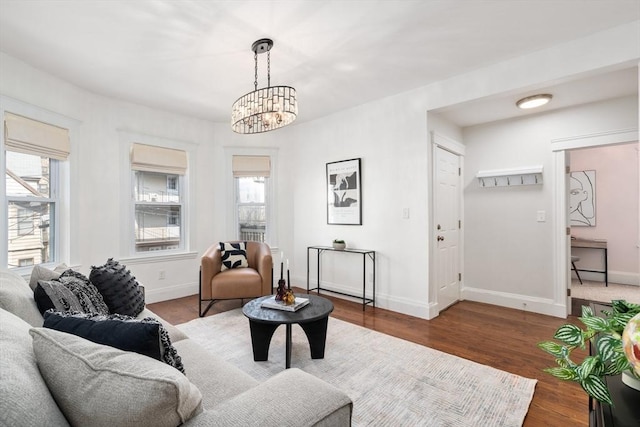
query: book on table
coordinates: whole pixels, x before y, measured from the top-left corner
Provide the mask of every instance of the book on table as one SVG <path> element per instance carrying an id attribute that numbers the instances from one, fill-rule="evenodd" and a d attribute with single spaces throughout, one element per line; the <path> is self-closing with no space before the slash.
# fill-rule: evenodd
<path id="1" fill-rule="evenodd" d="M 286 311 L 294 312 L 305 306 L 309 304 L 309 298 L 296 297 L 294 303 L 290 305 L 285 304 L 284 302 L 275 300 L 275 295 L 261 302 L 261 308 L 268 308 L 281 310 Z"/>

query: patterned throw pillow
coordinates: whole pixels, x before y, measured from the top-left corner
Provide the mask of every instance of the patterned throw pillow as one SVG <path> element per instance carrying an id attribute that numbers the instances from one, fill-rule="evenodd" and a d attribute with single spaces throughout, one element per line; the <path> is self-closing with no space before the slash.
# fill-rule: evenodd
<path id="1" fill-rule="evenodd" d="M 48 281 L 40 280 L 34 291 L 34 297 L 39 310 L 42 314 L 49 309 L 54 309 L 57 311 L 73 311 L 96 314 L 108 314 L 109 310 L 102 297 L 98 291 L 85 276 L 76 271 L 69 269 L 62 273 L 58 279 Z"/>
<path id="2" fill-rule="evenodd" d="M 184 367 L 180 357 L 171 342 L 167 331 L 159 321 L 151 317 L 140 319 L 117 314 L 103 315 L 74 312 L 58 312 L 50 310 L 44 313 L 44 327 L 73 334 L 99 344 L 108 345 L 126 351 L 131 351 L 157 359 L 177 369 L 184 374 Z"/>
<path id="3" fill-rule="evenodd" d="M 248 267 L 248 262 L 246 252 L 246 242 L 229 243 L 227 242 L 220 242 L 220 247 L 222 263 L 221 270 L 222 271 L 229 269 Z"/>
<path id="4" fill-rule="evenodd" d="M 103 297 L 110 313 L 125 315 L 134 317 L 141 313 L 145 305 L 144 294 L 135 278 L 128 269 L 117 261 L 111 258 L 103 265 L 98 267 L 92 266 L 91 272 L 89 278 Z"/>

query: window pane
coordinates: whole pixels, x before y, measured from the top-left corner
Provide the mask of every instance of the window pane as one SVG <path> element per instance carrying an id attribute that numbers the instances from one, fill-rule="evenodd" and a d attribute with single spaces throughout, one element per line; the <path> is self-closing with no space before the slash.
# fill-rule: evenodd
<path id="1" fill-rule="evenodd" d="M 6 151 L 6 192 L 7 196 L 18 196 L 48 198 L 50 197 L 50 162 L 49 158 L 9 151 Z"/>
<path id="2" fill-rule="evenodd" d="M 175 206 L 137 204 L 135 208 L 135 226 L 136 252 L 142 252 L 160 250 L 174 249 L 179 248 L 181 237 L 181 206 Z"/>
<path id="3" fill-rule="evenodd" d="M 26 260 L 33 259 L 32 265 L 54 261 L 52 257 L 53 246 L 53 237 L 52 233 L 53 225 L 50 220 L 53 216 L 54 203 L 29 201 L 10 201 L 8 205 L 8 268 L 23 266 Z"/>
<path id="4" fill-rule="evenodd" d="M 239 177 L 238 180 L 238 203 L 265 203 L 265 177 Z"/>
<path id="5" fill-rule="evenodd" d="M 178 180 L 180 176 L 151 172 L 135 171 L 135 200 L 139 202 L 180 203 L 180 198 Z"/>
<path id="6" fill-rule="evenodd" d="M 240 240 L 265 241 L 266 223 L 266 210 L 265 197 L 266 179 L 263 177 L 239 177 L 237 182 L 238 218 L 238 237 Z"/>

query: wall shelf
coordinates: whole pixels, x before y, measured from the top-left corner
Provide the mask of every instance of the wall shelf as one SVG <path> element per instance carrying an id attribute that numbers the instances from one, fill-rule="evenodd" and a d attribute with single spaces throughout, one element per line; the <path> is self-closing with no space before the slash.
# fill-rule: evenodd
<path id="1" fill-rule="evenodd" d="M 500 187 L 509 186 L 532 185 L 543 184 L 543 166 L 531 166 L 530 167 L 503 169 L 482 171 L 478 171 L 476 177 L 481 187 Z"/>

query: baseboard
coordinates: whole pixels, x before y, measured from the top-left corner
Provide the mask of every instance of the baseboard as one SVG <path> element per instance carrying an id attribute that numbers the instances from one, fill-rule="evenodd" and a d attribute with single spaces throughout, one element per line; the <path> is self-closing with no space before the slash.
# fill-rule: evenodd
<path id="1" fill-rule="evenodd" d="M 566 303 L 559 304 L 550 299 L 534 297 L 516 294 L 488 290 L 484 289 L 466 287 L 461 290 L 461 299 L 485 303 L 532 312 L 563 318 L 567 317 L 567 310 Z"/>
<path id="2" fill-rule="evenodd" d="M 613 283 L 627 285 L 631 285 L 640 286 L 640 274 L 627 272 L 615 271 L 610 270 L 608 273 L 608 279 L 609 283 Z M 604 283 L 604 274 L 602 273 L 584 272 L 580 271 L 580 276 L 583 280 L 600 282 Z M 575 273 L 572 273 L 574 278 L 575 278 Z"/>
<path id="3" fill-rule="evenodd" d="M 153 289 L 145 288 L 145 303 L 154 303 L 198 294 L 198 283 L 188 283 Z"/>

